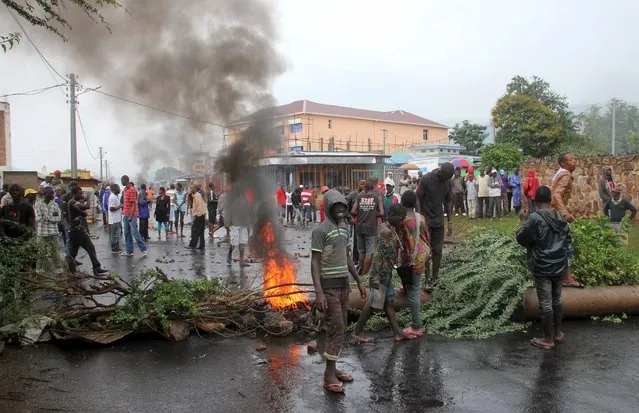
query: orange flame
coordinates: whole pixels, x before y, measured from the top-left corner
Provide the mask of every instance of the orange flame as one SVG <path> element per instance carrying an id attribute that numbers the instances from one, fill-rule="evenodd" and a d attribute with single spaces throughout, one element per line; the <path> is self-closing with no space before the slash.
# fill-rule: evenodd
<path id="1" fill-rule="evenodd" d="M 308 299 L 298 287 L 299 286 L 293 284 L 297 283 L 295 272 L 295 265 L 290 262 L 286 253 L 282 251 L 276 241 L 275 232 L 272 224 L 269 222 L 264 225 L 260 231 L 261 239 L 265 243 L 264 247 L 265 253 L 262 259 L 264 287 L 265 291 L 264 296 L 267 302 L 275 309 L 282 309 L 295 307 L 301 304 L 307 307 Z"/>

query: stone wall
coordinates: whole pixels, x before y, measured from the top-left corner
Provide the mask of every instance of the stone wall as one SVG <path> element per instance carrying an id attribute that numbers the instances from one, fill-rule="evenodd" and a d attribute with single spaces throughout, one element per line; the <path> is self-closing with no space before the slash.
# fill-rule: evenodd
<path id="1" fill-rule="evenodd" d="M 623 155 L 621 156 L 602 156 L 581 158 L 577 158 L 577 168 L 573 173 L 574 180 L 572 194 L 568 208 L 573 215 L 580 217 L 592 217 L 602 211 L 602 207 L 598 192 L 598 186 L 603 165 L 612 168 L 615 184 L 625 186 L 624 196 L 631 200 L 635 206 L 639 203 L 639 155 Z M 521 165 L 522 183 L 522 189 L 529 169 L 534 168 L 542 185 L 550 185 L 552 178 L 559 167 L 558 163 L 544 160 L 533 160 Z"/>

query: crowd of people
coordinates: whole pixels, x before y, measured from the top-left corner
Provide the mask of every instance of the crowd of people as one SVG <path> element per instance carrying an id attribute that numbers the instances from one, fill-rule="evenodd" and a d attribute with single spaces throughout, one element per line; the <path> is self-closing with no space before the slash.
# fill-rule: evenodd
<path id="1" fill-rule="evenodd" d="M 452 218 L 468 211 L 471 218 L 497 218 L 509 213 L 511 206 L 522 222 L 516 236 L 517 241 L 528 250 L 528 265 L 534 280 L 538 298 L 544 337 L 531 339 L 531 345 L 547 349 L 565 341 L 565 335 L 561 329 L 563 314 L 561 303 L 561 287 L 584 287 L 572 277 L 571 266 L 574 252 L 568 224 L 575 219 L 566 206 L 571 196 L 576 160 L 574 154 L 562 154 L 558 160 L 560 167 L 548 187 L 541 185 L 533 170 L 529 171 L 523 187 L 518 167 L 511 174 L 491 166 L 481 171 L 478 178 L 469 167 L 465 178 L 461 176 L 461 170 L 448 163 L 420 178 L 414 188 L 408 181 L 400 187 L 401 196 L 395 193 L 395 183 L 389 176 L 382 185 L 374 176 L 361 182 L 357 191 L 322 189 L 325 219 L 311 234 L 311 268 L 318 309 L 326 313 L 327 339 L 325 354 L 326 364 L 323 387 L 329 392 L 344 393 L 343 383 L 354 380 L 352 376 L 337 369 L 337 362 L 344 339 L 346 319 L 349 302 L 349 275 L 356 282 L 361 298 L 365 303 L 352 335 L 358 344 L 371 342 L 372 338 L 362 335 L 365 324 L 375 310 L 385 311 L 397 341 L 416 339 L 424 334 L 420 297 L 422 277 L 427 290 L 442 285 L 438 283 L 444 237 L 452 234 Z M 620 222 L 627 212 L 634 218 L 637 211 L 629 201 L 621 197 L 621 189 L 614 184 L 610 168 L 604 171 L 600 186 L 603 208 L 613 224 Z M 392 281 L 396 276 L 405 292 L 411 312 L 411 325 L 403 329 L 399 326 L 394 307 L 395 292 Z M 520 214 L 524 196 L 528 202 L 527 215 Z M 363 284 L 368 277 L 368 287 Z"/>

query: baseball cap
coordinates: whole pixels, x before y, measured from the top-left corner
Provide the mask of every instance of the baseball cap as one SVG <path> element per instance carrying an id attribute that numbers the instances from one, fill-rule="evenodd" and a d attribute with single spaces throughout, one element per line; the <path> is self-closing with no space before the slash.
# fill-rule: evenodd
<path id="1" fill-rule="evenodd" d="M 61 171 L 59 170 L 55 170 L 53 174 L 56 175 L 61 175 Z"/>
<path id="2" fill-rule="evenodd" d="M 388 185 L 395 186 L 395 182 L 390 178 L 386 178 L 384 181 L 384 185 Z"/>
<path id="3" fill-rule="evenodd" d="M 322 194 L 323 193 L 329 190 L 330 189 L 329 187 L 325 185 L 325 187 L 324 185 L 321 189 Z"/>
<path id="4" fill-rule="evenodd" d="M 493 173 L 497 173 L 498 172 L 497 169 L 493 168 L 491 171 L 491 175 Z"/>
<path id="5" fill-rule="evenodd" d="M 35 190 L 30 188 L 26 190 L 25 191 L 24 197 L 25 196 L 33 194 L 37 194 L 38 192 Z"/>

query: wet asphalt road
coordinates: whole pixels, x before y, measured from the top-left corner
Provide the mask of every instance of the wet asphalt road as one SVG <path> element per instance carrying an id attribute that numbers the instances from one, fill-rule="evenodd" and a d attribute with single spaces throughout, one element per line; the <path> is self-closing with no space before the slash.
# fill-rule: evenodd
<path id="1" fill-rule="evenodd" d="M 527 340 L 539 331 L 507 335 L 480 341 L 457 341 L 431 336 L 412 342 L 395 344 L 389 331 L 376 334 L 376 344 L 358 346 L 349 340 L 343 350 L 340 368 L 354 375 L 356 382 L 346 385 L 346 396 L 329 395 L 320 387 L 324 364 L 319 354 L 308 355 L 305 342 L 292 339 L 266 339 L 267 349 L 261 353 L 254 349 L 259 339 L 245 338 L 192 337 L 186 341 L 177 343 L 160 340 L 125 341 L 109 347 L 62 348 L 52 343 L 25 349 L 8 347 L 0 357 L 0 412 L 20 413 L 45 411 L 101 413 L 106 412 L 412 412 L 432 411 L 457 412 L 639 412 L 639 322 L 633 319 L 620 325 L 602 324 L 583 320 L 566 323 L 567 343 L 554 351 L 545 351 L 532 347 Z M 95 241 L 103 266 L 131 278 L 142 270 L 159 266 L 171 276 L 194 279 L 200 277 L 228 277 L 246 287 L 260 285 L 260 264 L 253 264 L 242 272 L 236 262 L 229 268 L 226 264 L 227 243 L 208 242 L 206 252 L 192 252 L 185 249 L 183 240 L 151 241 L 149 258 L 111 256 L 106 233 L 94 226 L 92 233 L 101 237 Z M 291 253 L 307 253 L 310 246 L 310 230 L 288 230 L 286 234 L 285 248 Z M 310 282 L 310 258 L 300 258 L 299 277 L 301 282 Z M 163 257 L 176 260 L 171 263 L 157 263 Z M 88 263 L 82 252 L 80 259 Z"/>
<path id="2" fill-rule="evenodd" d="M 345 396 L 329 395 L 321 387 L 323 361 L 318 354 L 309 355 L 303 342 L 286 339 L 266 339 L 267 349 L 261 353 L 255 350 L 256 339 L 242 338 L 225 339 L 191 337 L 188 341 L 176 343 L 160 340 L 122 342 L 112 347 L 63 349 L 51 344 L 28 349 L 8 348 L 0 358 L 0 412 L 18 413 L 52 411 L 65 412 L 139 412 L 144 413 L 177 412 L 416 412 L 431 411 L 456 412 L 637 412 L 639 408 L 639 323 L 633 320 L 620 325 L 598 324 L 587 320 L 566 323 L 567 343 L 556 350 L 546 351 L 532 347 L 527 341 L 531 334 L 513 334 L 480 341 L 452 341 L 430 336 L 411 342 L 395 344 L 389 333 L 379 333 L 375 344 L 357 346 L 350 341 L 344 348 L 339 366 L 354 375 L 356 382 L 346 385 Z"/>
<path id="3" fill-rule="evenodd" d="M 137 245 L 134 245 L 134 257 L 121 257 L 110 252 L 108 233 L 101 224 L 91 226 L 91 232 L 99 259 L 103 267 L 113 272 L 117 272 L 126 279 L 136 276 L 142 271 L 158 267 L 162 269 L 171 277 L 189 279 L 226 277 L 246 288 L 257 287 L 261 282 L 261 264 L 253 263 L 240 271 L 239 263 L 234 261 L 230 267 L 226 263 L 230 243 L 223 241 L 226 232 L 223 228 L 215 233 L 215 240 L 211 240 L 206 232 L 206 251 L 193 251 L 186 248 L 190 240 L 190 225 L 185 226 L 184 238 L 180 238 L 175 234 L 169 236 L 168 242 L 163 232 L 162 240 L 157 240 L 157 232 L 150 230 L 151 239 L 147 244 L 149 255 L 146 259 L 142 257 Z M 298 266 L 298 281 L 302 283 L 312 283 L 310 271 L 310 241 L 312 228 L 284 228 L 283 246 Z M 77 257 L 84 265 L 79 268 L 90 272 L 90 261 L 82 249 Z M 120 243 L 120 248 L 124 249 L 124 238 Z M 239 258 L 236 250 L 233 258 Z"/>

